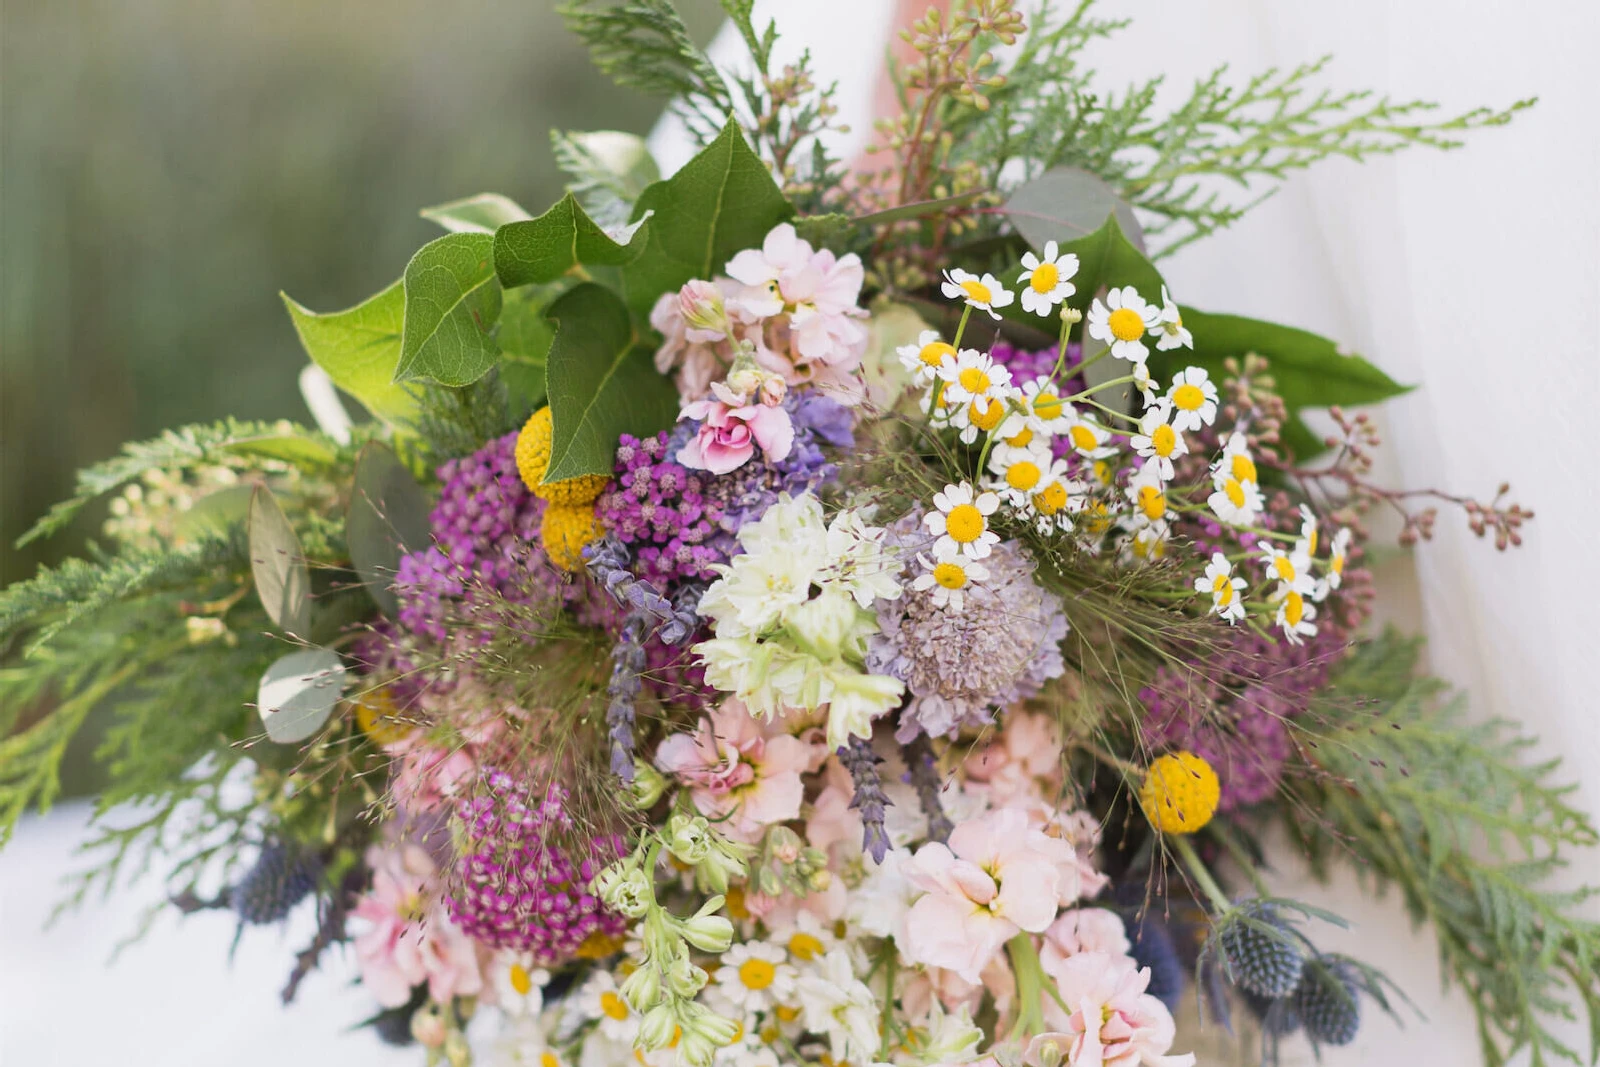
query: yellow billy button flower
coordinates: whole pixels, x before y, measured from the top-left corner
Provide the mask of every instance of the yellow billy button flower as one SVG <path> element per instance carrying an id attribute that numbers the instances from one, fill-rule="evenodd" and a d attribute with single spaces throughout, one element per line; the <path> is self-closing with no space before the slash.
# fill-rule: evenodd
<path id="1" fill-rule="evenodd" d="M 1220 799 L 1220 783 L 1215 771 L 1205 759 L 1193 752 L 1181 751 L 1158 757 L 1149 768 L 1139 793 L 1141 806 L 1150 822 L 1160 833 L 1185 834 L 1198 831 L 1212 819 Z"/>
<path id="2" fill-rule="evenodd" d="M 604 528 L 596 515 L 593 504 L 565 504 L 552 502 L 545 510 L 541 527 L 541 542 L 552 564 L 560 570 L 570 573 L 580 570 L 584 566 L 583 548 L 604 536 Z"/>
<path id="3" fill-rule="evenodd" d="M 413 726 L 401 717 L 388 686 L 380 686 L 355 698 L 353 702 L 354 717 L 358 727 L 380 746 L 393 744 L 403 740 L 411 734 Z"/>
<path id="4" fill-rule="evenodd" d="M 545 484 L 544 479 L 550 461 L 553 433 L 552 413 L 546 406 L 533 413 L 519 434 L 515 448 L 515 456 L 519 473 L 528 489 L 536 495 L 557 504 L 588 504 L 595 500 L 610 481 L 609 477 L 601 475 L 586 475 Z"/>

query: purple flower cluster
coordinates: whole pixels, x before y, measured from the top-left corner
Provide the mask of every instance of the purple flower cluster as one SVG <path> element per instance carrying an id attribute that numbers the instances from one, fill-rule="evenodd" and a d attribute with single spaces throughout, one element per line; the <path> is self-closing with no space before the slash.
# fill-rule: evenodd
<path id="1" fill-rule="evenodd" d="M 395 584 L 401 601 L 400 623 L 411 632 L 443 642 L 447 636 L 446 621 L 452 605 L 483 590 L 519 602 L 556 588 L 560 579 L 536 549 L 545 502 L 527 490 L 518 471 L 515 456 L 516 432 L 494 440 L 473 454 L 446 462 L 437 472 L 443 484 L 439 500 L 429 517 L 434 546 L 402 557 Z"/>
<path id="2" fill-rule="evenodd" d="M 542 801 L 536 801 L 530 789 L 503 772 L 486 768 L 476 795 L 460 804 L 457 814 L 465 840 L 456 883 L 446 901 L 451 917 L 467 935 L 488 946 L 529 952 L 540 966 L 554 965 L 574 956 L 588 937 L 620 937 L 626 929 L 626 919 L 607 910 L 588 888 L 591 879 L 624 851 L 621 839 L 614 835 L 597 836 L 583 842 L 565 808 L 566 791 L 552 783 Z"/>
<path id="3" fill-rule="evenodd" d="M 1139 692 L 1147 713 L 1143 726 L 1143 741 L 1153 749 L 1187 749 L 1203 757 L 1217 772 L 1221 786 L 1220 810 L 1230 811 L 1266 800 L 1275 793 L 1292 750 L 1286 722 L 1304 711 L 1311 694 L 1325 686 L 1330 668 L 1349 648 L 1348 636 L 1331 626 L 1301 646 L 1242 630 L 1232 635 L 1226 649 L 1191 667 L 1159 669 L 1154 683 Z"/>
<path id="4" fill-rule="evenodd" d="M 822 443 L 848 448 L 853 442 L 850 411 L 833 401 L 815 394 L 785 399 L 796 430 L 791 454 L 777 464 L 757 456 L 733 472 L 721 476 L 683 466 L 675 457 L 699 427 L 692 419 L 679 422 L 673 431 L 642 440 L 624 434 L 617 451 L 615 484 L 599 497 L 597 513 L 606 528 L 633 552 L 633 575 L 667 594 L 677 582 L 714 579 L 713 564 L 726 562 L 737 550 L 736 532 L 745 524 L 757 520 L 782 492 L 794 495 L 816 489 L 834 476 L 835 470 L 822 453 Z"/>

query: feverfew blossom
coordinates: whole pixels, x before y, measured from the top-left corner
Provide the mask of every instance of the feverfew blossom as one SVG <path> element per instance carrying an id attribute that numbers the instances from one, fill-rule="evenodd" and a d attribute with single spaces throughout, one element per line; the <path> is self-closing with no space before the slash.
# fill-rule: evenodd
<path id="1" fill-rule="evenodd" d="M 1248 480 L 1242 481 L 1230 473 L 1220 473 L 1214 477 L 1214 491 L 1208 498 L 1207 503 L 1219 520 L 1226 524 L 1237 527 L 1251 527 L 1265 507 L 1265 500 L 1255 482 Z"/>
<path id="2" fill-rule="evenodd" d="M 1178 373 L 1166 395 L 1166 399 L 1174 409 L 1172 419 L 1175 429 L 1182 431 L 1198 431 L 1204 426 L 1209 426 L 1215 419 L 1218 407 L 1218 394 L 1215 384 L 1210 381 L 1206 369 L 1191 365 Z"/>
<path id="3" fill-rule="evenodd" d="M 968 587 L 989 578 L 989 572 L 982 564 L 954 554 L 933 560 L 919 553 L 916 560 L 925 570 L 915 578 L 912 584 L 913 590 L 929 593 L 934 604 L 959 613 L 963 608 Z"/>
<path id="4" fill-rule="evenodd" d="M 1337 590 L 1342 582 L 1344 568 L 1346 564 L 1353 535 L 1349 528 L 1341 528 L 1332 539 L 1325 580 L 1331 588 Z"/>
<path id="5" fill-rule="evenodd" d="M 1069 422 L 1065 434 L 1066 438 L 1079 455 L 1087 459 L 1100 459 L 1114 455 L 1116 450 L 1108 445 L 1111 435 L 1107 430 L 1083 415 L 1070 405 L 1066 405 L 1062 416 Z"/>
<path id="6" fill-rule="evenodd" d="M 910 373 L 915 384 L 925 386 L 931 384 L 938 375 L 941 368 L 955 360 L 957 354 L 955 348 L 941 339 L 937 331 L 924 329 L 915 342 L 896 348 L 896 354 L 905 370 Z"/>
<path id="7" fill-rule="evenodd" d="M 941 287 L 944 296 L 953 299 L 961 299 L 969 306 L 985 311 L 996 320 L 1002 318 L 995 309 L 1007 306 L 1013 302 L 1014 294 L 1007 290 L 994 275 L 986 273 L 980 277 L 964 270 L 958 268 L 944 271 L 944 281 Z"/>
<path id="8" fill-rule="evenodd" d="M 771 1010 L 780 1005 L 792 1004 L 796 991 L 796 972 L 787 959 L 788 954 L 784 946 L 758 941 L 734 944 L 721 958 L 713 991 L 715 999 L 744 1012 Z"/>
<path id="9" fill-rule="evenodd" d="M 988 517 L 997 510 L 1000 502 L 998 495 L 992 492 L 975 493 L 969 483 L 964 482 L 957 485 L 951 484 L 932 498 L 936 509 L 924 517 L 924 524 L 938 539 L 934 547 L 941 556 L 964 555 L 970 559 L 981 560 L 990 554 L 993 545 L 999 542 L 999 535 L 988 528 Z"/>
<path id="10" fill-rule="evenodd" d="M 1213 554 L 1202 578 L 1196 578 L 1194 585 L 1197 592 L 1210 595 L 1212 599 L 1211 611 L 1232 623 L 1244 618 L 1245 610 L 1242 593 L 1247 584 L 1245 579 L 1235 576 L 1231 562 L 1221 552 Z"/>
<path id="11" fill-rule="evenodd" d="M 1314 604 L 1308 602 L 1304 594 L 1290 588 L 1282 597 L 1275 614 L 1275 623 L 1283 629 L 1286 638 L 1291 644 L 1300 645 L 1305 637 L 1314 636 L 1317 632 L 1317 627 L 1312 620 L 1316 618 L 1317 610 Z"/>
<path id="12" fill-rule="evenodd" d="M 1018 279 L 1021 289 L 1021 304 L 1024 310 L 1046 317 L 1051 314 L 1056 306 L 1076 292 L 1076 287 L 1069 281 L 1079 270 L 1079 258 L 1073 253 L 1059 254 L 1058 243 L 1052 240 L 1045 243 L 1043 259 L 1036 257 L 1032 251 L 1025 252 L 1022 258 L 1024 270 Z"/>
<path id="13" fill-rule="evenodd" d="M 1162 303 L 1155 329 L 1159 336 L 1156 346 L 1159 351 L 1166 351 L 1182 347 L 1194 347 L 1191 332 L 1183 326 L 1180 310 L 1163 286 L 1161 291 Z"/>
<path id="14" fill-rule="evenodd" d="M 1174 477 L 1174 459 L 1188 453 L 1187 444 L 1182 434 L 1168 422 L 1169 409 L 1162 404 L 1149 409 L 1139 422 L 1139 433 L 1130 438 L 1130 445 L 1136 453 L 1147 461 L 1146 466 L 1153 466 L 1162 480 L 1169 481 Z"/>
<path id="15" fill-rule="evenodd" d="M 880 1038 L 878 1030 L 879 1008 L 874 994 L 856 975 L 855 965 L 849 953 L 842 949 L 831 950 L 798 978 L 797 988 L 806 1029 L 828 1037 L 832 1058 L 837 1062 L 869 1063 L 875 1060 Z"/>
<path id="16" fill-rule="evenodd" d="M 994 476 L 989 485 L 1014 507 L 1026 508 L 1032 496 L 1043 487 L 1056 462 L 1046 444 L 1041 442 L 1021 447 L 999 445 L 990 456 L 989 469 Z"/>
<path id="17" fill-rule="evenodd" d="M 1066 432 L 1071 424 L 1066 405 L 1055 386 L 1048 377 L 1041 376 L 1024 383 L 1019 401 L 1024 413 L 1025 426 L 1037 435 L 1054 435 Z"/>
<path id="18" fill-rule="evenodd" d="M 1149 351 L 1143 340 L 1148 331 L 1155 328 L 1159 320 L 1160 311 L 1146 302 L 1132 286 L 1109 289 L 1104 302 L 1097 299 L 1092 303 L 1088 317 L 1088 335 L 1109 345 L 1113 357 L 1141 365 L 1146 361 Z"/>

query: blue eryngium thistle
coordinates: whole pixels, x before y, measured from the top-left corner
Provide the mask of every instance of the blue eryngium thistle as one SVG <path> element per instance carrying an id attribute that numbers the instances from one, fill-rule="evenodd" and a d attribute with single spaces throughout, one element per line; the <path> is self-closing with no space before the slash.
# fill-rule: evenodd
<path id="1" fill-rule="evenodd" d="M 1356 1037 L 1360 1023 L 1360 1006 L 1358 998 L 1361 986 L 1354 968 L 1349 961 L 1337 956 L 1320 955 L 1307 963 L 1294 997 L 1294 1005 L 1307 1034 L 1315 1043 L 1339 1046 L 1348 1045 Z"/>
<path id="2" fill-rule="evenodd" d="M 868 739 L 853 736 L 848 743 L 837 750 L 841 762 L 851 774 L 855 787 L 851 807 L 858 811 L 864 826 L 863 848 L 877 863 L 881 863 L 891 844 L 884 825 L 884 810 L 890 803 L 882 788 L 877 766 L 880 760 L 872 750 Z"/>
<path id="3" fill-rule="evenodd" d="M 1277 913 L 1271 905 L 1252 900 L 1243 902 L 1223 918 L 1216 938 L 1226 976 L 1241 989 L 1273 1000 L 1292 994 L 1300 982 L 1305 962 L 1305 956 L 1299 936 Z"/>
<path id="4" fill-rule="evenodd" d="M 281 841 L 270 841 L 263 845 L 256 863 L 232 891 L 231 905 L 242 921 L 251 924 L 266 924 L 282 920 L 293 907 L 315 889 L 322 865 L 315 855 Z"/>

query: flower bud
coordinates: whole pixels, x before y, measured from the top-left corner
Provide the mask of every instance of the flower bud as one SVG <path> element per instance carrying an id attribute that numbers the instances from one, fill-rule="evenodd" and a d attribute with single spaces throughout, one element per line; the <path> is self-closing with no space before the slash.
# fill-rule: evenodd
<path id="1" fill-rule="evenodd" d="M 811 873 L 807 880 L 812 892 L 822 892 L 827 890 L 831 884 L 832 873 L 824 867 Z"/>
<path id="2" fill-rule="evenodd" d="M 781 824 L 770 829 L 767 836 L 768 849 L 778 862 L 788 865 L 796 863 L 802 853 L 802 841 L 793 829 Z"/>
<path id="3" fill-rule="evenodd" d="M 753 362 L 739 361 L 727 376 L 725 382 L 727 390 L 743 404 L 763 389 L 767 375 Z"/>
<path id="4" fill-rule="evenodd" d="M 705 1035 L 690 1031 L 686 1031 L 680 1040 L 677 1050 L 679 1062 L 687 1067 L 710 1067 L 718 1046 Z"/>
<path id="5" fill-rule="evenodd" d="M 706 953 L 719 954 L 727 950 L 733 939 L 734 932 L 731 922 L 725 917 L 713 913 L 722 905 L 723 898 L 719 896 L 712 898 L 697 914 L 681 923 L 681 931 L 685 939 L 696 948 Z"/>
<path id="6" fill-rule="evenodd" d="M 669 820 L 665 842 L 667 848 L 674 857 L 687 864 L 700 864 L 712 850 L 712 833 L 708 821 L 701 815 L 690 816 L 682 812 L 675 812 Z"/>
<path id="7" fill-rule="evenodd" d="M 427 1005 L 417 1010 L 411 1018 L 410 1027 L 412 1037 L 425 1048 L 438 1049 L 444 1044 L 448 1033 L 446 1022 L 437 1007 L 433 1005 Z"/>
<path id="8" fill-rule="evenodd" d="M 640 758 L 635 758 L 633 779 L 630 789 L 630 799 L 637 809 L 644 810 L 653 806 L 666 790 L 668 783 L 665 777 L 650 763 Z"/>
<path id="9" fill-rule="evenodd" d="M 758 887 L 761 893 L 772 897 L 780 896 L 783 891 L 781 876 L 773 867 L 762 867 L 759 872 L 757 878 Z"/>
<path id="10" fill-rule="evenodd" d="M 1069 305 L 1064 305 L 1060 314 L 1061 320 L 1069 324 L 1076 324 L 1082 320 L 1083 314 L 1081 310 L 1074 308 Z"/>
<path id="11" fill-rule="evenodd" d="M 629 868 L 608 881 L 604 874 L 597 888 L 598 894 L 609 907 L 630 918 L 640 918 L 648 912 L 654 899 L 653 888 L 649 877 L 639 868 Z"/>
<path id="12" fill-rule="evenodd" d="M 695 965 L 685 952 L 680 951 L 672 960 L 666 969 L 666 987 L 674 996 L 687 999 L 696 996 L 705 985 L 709 977 L 703 969 Z"/>
<path id="13" fill-rule="evenodd" d="M 761 384 L 759 391 L 759 401 L 766 406 L 776 406 L 781 404 L 785 398 L 787 390 L 787 384 L 782 376 L 777 374 L 769 374 Z"/>
<path id="14" fill-rule="evenodd" d="M 678 306 L 688 328 L 687 335 L 690 341 L 700 343 L 720 341 L 731 331 L 722 294 L 714 283 L 696 279 L 685 284 L 680 290 L 678 296 Z"/>
<path id="15" fill-rule="evenodd" d="M 664 1001 L 645 1014 L 641 1024 L 637 1042 L 638 1046 L 648 1052 L 666 1047 L 670 1044 L 678 1030 L 676 1015 L 671 1004 Z"/>
<path id="16" fill-rule="evenodd" d="M 661 995 L 661 978 L 659 968 L 651 962 L 637 968 L 624 981 L 621 988 L 622 995 L 635 1012 L 642 1014 L 648 1012 L 659 1003 Z"/>

